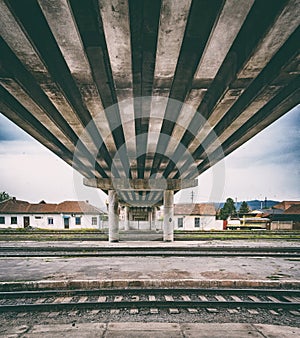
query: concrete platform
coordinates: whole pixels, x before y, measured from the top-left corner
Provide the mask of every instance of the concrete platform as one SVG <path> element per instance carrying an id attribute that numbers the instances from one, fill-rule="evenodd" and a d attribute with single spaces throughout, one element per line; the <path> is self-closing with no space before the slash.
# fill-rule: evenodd
<path id="1" fill-rule="evenodd" d="M 191 257 L 175 256 L 168 257 L 160 256 L 156 257 L 150 256 L 143 257 L 139 256 L 133 257 L 90 257 L 70 258 L 60 257 L 4 258 L 0 258 L 0 289 L 47 288 L 64 288 L 71 287 L 75 288 L 130 287 L 274 287 L 290 287 L 299 288 L 300 284 L 299 258 L 276 257 Z M 19 242 L 1 243 L 1 245 L 21 246 L 65 246 L 88 245 L 93 246 L 97 243 L 98 247 L 125 247 L 140 246 L 149 247 L 166 246 L 171 248 L 177 246 L 198 246 L 213 245 L 218 246 L 223 245 L 252 246 L 266 246 L 271 244 L 265 241 L 233 241 L 229 242 L 214 241 L 202 242 L 183 242 L 163 243 L 145 242 L 141 243 L 133 242 L 116 243 L 100 242 L 77 243 L 71 242 Z M 271 241 L 273 245 L 282 246 L 298 246 L 298 242 L 289 242 L 285 241 L 275 242 Z"/>
<path id="2" fill-rule="evenodd" d="M 278 288 L 285 287 L 300 288 L 300 282 L 299 258 L 245 257 L 151 257 L 135 257 L 109 257 L 55 258 L 51 257 L 33 258 L 0 258 L 0 290 L 15 289 L 27 289 L 94 288 L 116 287 L 120 288 L 141 287 L 270 287 Z M 14 318 L 10 321 L 1 320 L 0 331 L 0 338 L 35 338 L 39 337 L 48 338 L 68 337 L 139 338 L 207 337 L 232 338 L 236 337 L 293 338 L 300 337 L 300 326 L 294 327 L 275 325 L 258 324 L 259 320 L 253 324 L 237 323 L 190 323 L 191 319 L 187 317 L 184 323 L 175 322 L 171 317 L 171 322 L 114 322 L 97 321 L 64 324 L 58 323 L 30 323 L 26 321 L 24 325 L 15 324 Z M 171 243 L 151 242 L 123 242 L 119 243 L 93 242 L 1 242 L 1 246 L 25 246 L 29 247 L 40 246 L 87 246 L 112 247 L 133 247 L 142 246 L 150 248 L 162 247 L 217 246 L 235 246 L 265 247 L 271 244 L 267 241 L 202 241 L 200 242 L 175 242 Z M 272 242 L 272 246 L 298 246 L 298 242 Z"/>
<path id="3" fill-rule="evenodd" d="M 16 337 L 25 338 L 36 338 L 40 337 L 47 338 L 58 338 L 64 337 L 81 338 L 85 337 L 90 338 L 96 337 L 111 338 L 154 338 L 152 337 L 167 338 L 187 337 L 192 338 L 210 338 L 214 337 L 221 338 L 241 338 L 245 337 L 284 338 L 298 338 L 300 335 L 300 328 L 275 325 L 227 323 L 225 324 L 215 323 L 186 323 L 182 324 L 174 323 L 162 323 L 152 322 L 146 323 L 138 322 L 120 323 L 113 322 L 109 323 L 83 323 L 74 325 L 70 324 L 41 325 L 7 326 L 0 327 L 0 337 L 12 338 Z"/>

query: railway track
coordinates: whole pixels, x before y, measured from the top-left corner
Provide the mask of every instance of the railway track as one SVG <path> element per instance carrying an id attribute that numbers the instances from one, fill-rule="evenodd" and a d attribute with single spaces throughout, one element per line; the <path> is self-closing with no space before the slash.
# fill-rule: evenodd
<path id="1" fill-rule="evenodd" d="M 96 290 L 44 290 L 36 291 L 0 292 L 0 312 L 33 312 L 37 311 L 50 312 L 89 310 L 98 312 L 110 310 L 112 314 L 118 311 L 128 311 L 132 314 L 142 311 L 154 314 L 164 309 L 168 309 L 169 313 L 179 313 L 183 311 L 190 313 L 198 313 L 201 309 L 205 309 L 209 312 L 218 312 L 219 309 L 225 309 L 230 313 L 236 313 L 240 311 L 248 311 L 253 314 L 260 310 L 269 311 L 272 315 L 280 314 L 280 312 L 287 311 L 296 316 L 300 316 L 300 291 L 293 290 L 263 289 L 125 289 L 100 289 Z"/>
<path id="2" fill-rule="evenodd" d="M 36 229 L 32 230 L 27 230 L 21 229 L 17 231 L 15 230 L 0 229 L 0 241 L 13 240 L 17 241 L 26 240 L 31 240 L 36 241 L 43 240 L 56 241 L 108 241 L 108 235 L 107 230 L 101 230 L 85 231 L 81 232 L 76 230 L 48 230 L 48 231 Z M 188 231 L 183 230 L 179 231 L 175 231 L 174 236 L 175 240 L 179 241 L 194 240 L 225 240 L 254 239 L 261 238 L 271 240 L 300 240 L 300 231 L 286 231 L 248 230 L 216 231 Z M 130 230 L 131 231 L 120 231 L 121 240 L 141 240 L 149 238 L 149 240 L 162 240 L 162 232 L 150 231 L 146 232 Z"/>
<path id="3" fill-rule="evenodd" d="M 150 248 L 144 247 L 108 247 L 86 246 L 75 247 L 69 246 L 35 246 L 31 247 L 25 246 L 16 247 L 10 246 L 2 246 L 0 249 L 0 257 L 58 257 L 62 256 L 67 257 L 101 257 L 124 256 L 182 256 L 189 257 L 194 256 L 199 257 L 204 256 L 225 257 L 223 256 L 268 257 L 275 257 L 300 258 L 300 247 L 231 247 L 227 246 L 217 247 L 213 246 L 207 247 L 174 247 L 170 248 L 162 247 L 154 247 Z"/>

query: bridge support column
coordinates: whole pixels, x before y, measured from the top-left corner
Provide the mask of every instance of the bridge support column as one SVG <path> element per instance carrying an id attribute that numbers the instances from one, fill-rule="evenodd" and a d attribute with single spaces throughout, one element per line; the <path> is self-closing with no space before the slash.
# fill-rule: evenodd
<path id="1" fill-rule="evenodd" d="M 109 196 L 109 224 L 109 241 L 112 242 L 118 242 L 119 240 L 119 205 L 117 192 L 113 190 L 109 190 L 108 196 Z"/>
<path id="2" fill-rule="evenodd" d="M 152 209 L 151 214 L 151 228 L 155 230 L 156 228 L 156 208 L 155 205 Z"/>
<path id="3" fill-rule="evenodd" d="M 129 207 L 127 206 L 125 206 L 125 229 L 126 231 L 129 230 Z"/>
<path id="4" fill-rule="evenodd" d="M 174 239 L 173 221 L 174 215 L 174 191 L 172 190 L 165 190 L 164 193 L 164 213 L 163 234 L 163 240 L 169 242 L 173 241 Z"/>

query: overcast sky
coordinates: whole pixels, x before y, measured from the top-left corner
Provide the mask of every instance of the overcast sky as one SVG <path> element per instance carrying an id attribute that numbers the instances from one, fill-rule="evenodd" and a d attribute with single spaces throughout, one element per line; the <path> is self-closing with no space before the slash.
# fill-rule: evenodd
<path id="1" fill-rule="evenodd" d="M 265 198 L 276 200 L 300 200 L 300 106 L 298 106 L 232 153 L 223 161 L 207 171 L 199 177 L 199 183 L 198 188 L 190 189 L 176 195 L 176 202 L 191 202 L 191 191 L 194 191 L 194 201 L 222 201 L 229 197 L 236 198 L 240 201 L 245 200 L 257 199 L 261 200 Z M 95 205 L 103 205 L 107 195 L 96 189 L 83 187 L 80 175 L 74 173 L 72 168 L 59 158 L 24 132 L 0 113 L 0 191 L 5 191 L 18 199 L 34 202 L 44 201 L 49 202 L 60 202 L 64 200 L 88 200 Z"/>

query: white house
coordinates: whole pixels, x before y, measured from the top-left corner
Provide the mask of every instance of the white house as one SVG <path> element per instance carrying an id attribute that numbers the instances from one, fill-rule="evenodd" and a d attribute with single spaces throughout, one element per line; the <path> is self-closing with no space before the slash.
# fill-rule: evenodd
<path id="1" fill-rule="evenodd" d="M 103 211 L 91 205 L 87 202 L 81 201 L 67 201 L 57 204 L 52 204 L 42 201 L 38 204 L 34 204 L 24 201 L 17 200 L 13 198 L 0 203 L 0 228 L 26 228 L 30 226 L 39 228 L 48 229 L 97 229 L 101 228 L 101 217 L 104 213 Z"/>
<path id="2" fill-rule="evenodd" d="M 214 204 L 209 204 L 202 203 L 200 204 L 174 204 L 174 229 L 177 230 L 223 230 L 223 221 L 216 221 L 216 210 Z"/>

